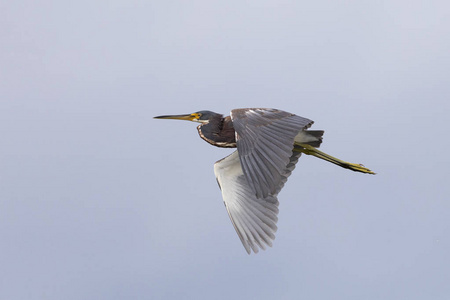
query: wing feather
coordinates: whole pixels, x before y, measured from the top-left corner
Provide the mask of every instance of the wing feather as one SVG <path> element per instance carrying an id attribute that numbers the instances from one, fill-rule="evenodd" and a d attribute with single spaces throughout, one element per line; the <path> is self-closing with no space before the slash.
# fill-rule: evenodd
<path id="1" fill-rule="evenodd" d="M 250 187 L 244 174 L 241 165 L 238 151 L 235 151 L 229 156 L 217 162 L 214 167 L 216 177 L 222 192 L 222 196 L 229 216 L 234 227 L 243 245 L 248 253 L 257 253 L 260 249 L 264 249 L 268 246 L 272 247 L 272 242 L 275 237 L 278 210 L 278 201 L 275 195 L 269 195 L 264 198 L 257 198 Z"/>
<path id="2" fill-rule="evenodd" d="M 290 164 L 297 163 L 292 161 L 294 140 L 296 136 L 300 131 L 310 127 L 313 122 L 309 120 L 284 111 L 273 109 L 254 108 L 252 109 L 236 109 L 231 111 L 231 116 L 236 134 L 236 139 L 243 172 L 247 180 L 247 183 L 257 198 L 265 198 L 271 195 L 278 193 L 284 183 L 291 172 L 287 166 Z"/>

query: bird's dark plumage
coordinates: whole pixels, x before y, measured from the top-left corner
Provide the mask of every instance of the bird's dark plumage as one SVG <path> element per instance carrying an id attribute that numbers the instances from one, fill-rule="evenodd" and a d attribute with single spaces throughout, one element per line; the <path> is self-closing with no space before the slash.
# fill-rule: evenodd
<path id="1" fill-rule="evenodd" d="M 214 118 L 210 120 L 206 123 L 200 124 L 197 128 L 199 134 L 201 138 L 212 145 L 219 147 L 230 148 L 236 148 L 236 143 L 235 132 L 233 124 L 230 117 L 228 116 L 224 118 L 221 114 L 220 117 Z"/>

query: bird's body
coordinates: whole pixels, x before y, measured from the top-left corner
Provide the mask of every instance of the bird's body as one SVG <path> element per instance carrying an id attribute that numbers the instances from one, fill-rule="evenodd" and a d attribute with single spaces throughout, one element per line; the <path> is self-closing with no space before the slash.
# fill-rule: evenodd
<path id="1" fill-rule="evenodd" d="M 324 131 L 318 130 L 308 130 L 314 121 L 281 110 L 260 108 L 232 109 L 230 116 L 224 117 L 220 114 L 208 111 L 201 111 L 187 115 L 158 116 L 154 118 L 188 120 L 201 123 L 197 128 L 200 137 L 210 144 L 218 147 L 237 148 L 235 152 L 215 163 L 214 170 L 217 180 L 222 191 L 222 196 L 230 218 L 247 252 L 258 252 L 258 248 L 265 249 L 265 245 L 272 246 L 272 241 L 275 237 L 278 208 L 278 201 L 277 196 L 293 170 L 302 153 L 315 156 L 345 168 L 358 172 L 375 174 L 362 165 L 349 163 L 335 158 L 316 149 L 320 146 Z"/>

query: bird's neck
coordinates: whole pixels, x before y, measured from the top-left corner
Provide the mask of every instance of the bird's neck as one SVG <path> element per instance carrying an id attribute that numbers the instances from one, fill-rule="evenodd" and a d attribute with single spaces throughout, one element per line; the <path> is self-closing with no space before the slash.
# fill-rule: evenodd
<path id="1" fill-rule="evenodd" d="M 231 148 L 235 148 L 236 146 L 235 132 L 230 117 L 224 118 L 218 118 L 202 124 L 197 127 L 198 132 L 201 138 L 212 145 L 219 147 Z"/>

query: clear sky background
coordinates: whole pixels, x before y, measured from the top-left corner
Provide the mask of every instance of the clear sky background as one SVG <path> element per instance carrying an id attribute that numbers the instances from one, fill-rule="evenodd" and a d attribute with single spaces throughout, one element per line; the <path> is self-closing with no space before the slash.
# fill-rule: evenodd
<path id="1" fill-rule="evenodd" d="M 198 0 L 26 1 L 2 1 L 0 12 L 0 299 L 396 299 L 450 299 L 450 160 L 449 156 L 450 68 L 450 3 L 443 0 L 325 1 L 215 1 Z M 273 247 L 256 255 L 247 255 L 226 213 L 213 172 L 213 163 L 232 151 L 212 147 L 198 137 L 194 123 L 151 119 L 154 115 L 188 113 L 206 109 L 226 114 L 239 107 L 274 107 L 315 120 L 314 129 L 326 130 L 322 150 L 341 159 L 364 164 L 379 174 L 373 176 L 355 173 L 311 157 L 302 157 L 280 196 L 280 208 L 277 237 Z"/>

